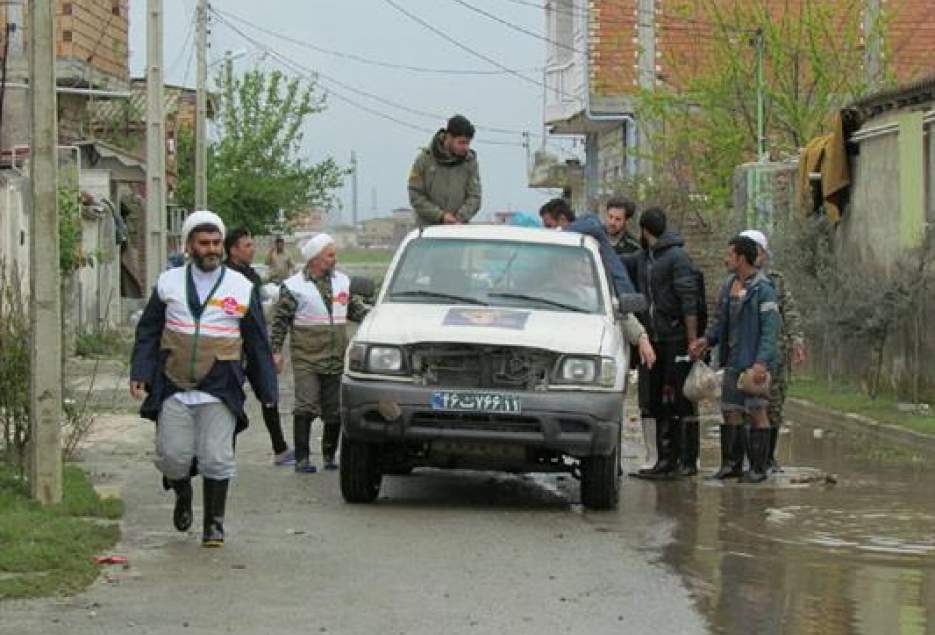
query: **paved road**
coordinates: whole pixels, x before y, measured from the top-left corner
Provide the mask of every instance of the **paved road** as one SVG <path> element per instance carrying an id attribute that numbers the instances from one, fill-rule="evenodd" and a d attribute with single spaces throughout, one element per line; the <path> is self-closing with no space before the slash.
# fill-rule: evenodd
<path id="1" fill-rule="evenodd" d="M 123 541 L 114 552 L 129 556 L 130 568 L 111 567 L 88 592 L 72 598 L 0 604 L 0 634 L 228 633 L 452 633 L 701 633 L 705 627 L 679 577 L 659 563 L 659 554 L 672 532 L 671 517 L 657 514 L 654 487 L 631 480 L 626 482 L 619 512 L 584 512 L 578 503 L 577 483 L 568 477 L 527 478 L 464 472 L 422 471 L 408 477 L 387 477 L 380 500 L 371 506 L 347 506 L 340 497 L 337 473 L 299 475 L 271 464 L 267 435 L 259 419 L 238 441 L 239 475 L 232 488 L 227 521 L 228 545 L 222 550 L 201 549 L 198 531 L 179 535 L 171 526 L 172 495 L 163 492 L 151 462 L 152 428 L 133 417 L 114 415 L 101 420 L 94 445 L 86 453 L 86 462 L 98 482 L 120 487 L 127 504 Z M 200 528 L 200 505 L 196 506 L 196 528 Z M 636 454 L 629 438 L 625 454 Z"/>

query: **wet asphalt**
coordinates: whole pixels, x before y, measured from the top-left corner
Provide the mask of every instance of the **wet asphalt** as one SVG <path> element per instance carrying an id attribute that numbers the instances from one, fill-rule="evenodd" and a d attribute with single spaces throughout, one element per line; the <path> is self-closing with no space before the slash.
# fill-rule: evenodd
<path id="1" fill-rule="evenodd" d="M 0 603 L 0 634 L 23 635 L 53 633 L 412 633 L 935 633 L 935 501 L 931 458 L 919 450 L 885 445 L 849 431 L 793 420 L 780 442 L 780 461 L 788 470 L 762 487 L 712 483 L 700 478 L 658 483 L 626 479 L 618 511 L 588 512 L 578 504 L 577 482 L 569 476 L 512 476 L 507 474 L 421 470 L 408 477 L 386 477 L 380 499 L 374 505 L 352 506 L 341 501 L 336 473 L 302 475 L 272 465 L 268 437 L 260 419 L 238 440 L 239 475 L 231 490 L 227 521 L 228 543 L 222 551 L 201 549 L 197 530 L 183 535 L 171 529 L 171 496 L 162 491 L 151 463 L 152 428 L 131 415 L 102 417 L 95 443 L 85 453 L 85 463 L 98 483 L 120 489 L 127 504 L 123 541 L 113 552 L 130 557 L 130 568 L 106 567 L 91 589 L 75 597 Z M 628 468 L 637 468 L 643 457 L 638 421 L 629 421 L 622 452 Z M 702 461 L 707 470 L 717 464 L 716 419 L 708 419 Z M 196 495 L 196 529 L 201 512 Z"/>

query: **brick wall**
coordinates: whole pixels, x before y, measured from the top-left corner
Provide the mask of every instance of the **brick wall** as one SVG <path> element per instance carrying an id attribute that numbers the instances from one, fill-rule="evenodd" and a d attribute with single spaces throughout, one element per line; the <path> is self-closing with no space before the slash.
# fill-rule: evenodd
<path id="1" fill-rule="evenodd" d="M 882 0 L 888 26 L 887 56 L 898 80 L 909 81 L 935 72 L 935 5 L 935 0 Z"/>
<path id="2" fill-rule="evenodd" d="M 638 21 L 652 20 L 655 26 L 657 47 L 656 66 L 657 77 L 669 86 L 678 87 L 688 74 L 704 68 L 704 58 L 712 43 L 712 17 L 706 12 L 711 0 L 655 0 L 655 15 L 639 15 L 639 0 L 591 0 L 590 29 L 592 53 L 590 82 L 592 93 L 596 95 L 625 95 L 634 92 L 638 77 Z M 908 81 L 935 72 L 935 0 L 880 0 L 888 23 L 887 56 L 898 81 Z M 796 11 L 803 0 L 789 0 L 771 3 L 772 10 L 778 15 L 783 11 Z M 745 3 L 760 2 L 764 0 L 719 0 L 718 8 L 729 15 L 731 2 Z M 822 0 L 849 6 L 852 0 Z"/>
<path id="3" fill-rule="evenodd" d="M 638 45 L 637 40 L 637 0 L 593 0 L 589 27 L 592 52 L 590 70 L 590 78 L 591 92 L 596 95 L 621 95 L 633 92 L 637 78 Z"/>

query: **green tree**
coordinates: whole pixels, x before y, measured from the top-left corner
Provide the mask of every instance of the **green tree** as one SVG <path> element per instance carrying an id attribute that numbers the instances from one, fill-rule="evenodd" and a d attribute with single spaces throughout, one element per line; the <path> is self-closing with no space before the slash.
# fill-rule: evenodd
<path id="1" fill-rule="evenodd" d="M 641 119 L 652 123 L 647 127 L 657 179 L 684 192 L 703 195 L 694 199 L 719 210 L 729 202 L 732 174 L 737 165 L 757 159 L 757 51 L 754 43 L 757 30 L 762 29 L 766 136 L 771 157 L 790 156 L 815 136 L 825 131 L 834 112 L 870 90 L 864 69 L 864 39 L 883 33 L 886 18 L 882 15 L 869 33 L 863 33 L 863 0 L 800 0 L 781 2 L 765 0 L 683 0 L 670 8 L 696 44 L 690 54 L 671 55 L 664 60 L 664 84 L 638 94 L 637 109 Z"/>
<path id="2" fill-rule="evenodd" d="M 287 77 L 279 71 L 266 72 L 256 69 L 236 78 L 228 67 L 218 78 L 219 89 L 215 100 L 219 140 L 208 145 L 207 184 L 208 208 L 218 213 L 230 227 L 242 225 L 257 233 L 266 233 L 276 223 L 280 208 L 288 219 L 310 206 L 328 206 L 333 200 L 335 190 L 341 186 L 346 172 L 331 157 L 315 164 L 300 156 L 303 137 L 303 125 L 310 116 L 320 112 L 325 108 L 324 98 L 314 83 Z M 194 210 L 194 139 L 192 131 L 183 129 L 178 138 L 178 167 L 179 179 L 176 196 L 178 203 Z"/>

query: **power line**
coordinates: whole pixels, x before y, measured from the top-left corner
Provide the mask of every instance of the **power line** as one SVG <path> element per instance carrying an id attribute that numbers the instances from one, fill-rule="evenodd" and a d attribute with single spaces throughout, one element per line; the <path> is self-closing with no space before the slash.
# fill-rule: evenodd
<path id="1" fill-rule="evenodd" d="M 574 47 L 547 37 L 506 20 L 484 10 L 474 6 L 464 0 L 451 0 L 473 12 L 480 14 L 513 30 L 546 42 L 554 46 L 584 55 L 584 52 Z"/>
<path id="2" fill-rule="evenodd" d="M 226 17 L 265 34 L 317 52 L 365 64 L 394 69 L 421 73 L 451 75 L 482 75 L 486 76 L 508 74 L 506 70 L 453 69 L 424 67 L 387 62 L 318 46 L 297 38 L 259 26 L 245 19 L 225 11 L 221 11 L 212 7 L 211 11 L 219 17 Z M 541 72 L 542 68 L 531 68 L 528 72 Z"/>
<path id="3" fill-rule="evenodd" d="M 189 46 L 193 44 L 192 39 L 195 21 L 195 13 L 193 9 L 192 14 L 184 40 L 183 46 L 173 61 L 168 68 L 167 74 L 172 72 L 184 58 Z"/>
<path id="4" fill-rule="evenodd" d="M 307 69 L 311 72 L 315 72 L 316 76 L 351 92 L 391 106 L 407 113 L 436 120 L 445 120 L 448 116 L 439 113 L 426 111 L 410 107 L 377 94 L 354 87 L 327 74 L 318 69 L 314 70 Z M 267 51 L 276 53 L 275 50 L 252 38 L 221 16 L 217 16 L 220 22 L 249 42 Z M 526 130 L 504 128 L 491 126 L 476 125 L 476 129 L 496 133 L 514 135 L 526 133 Z M 530 136 L 542 136 L 535 133 L 529 132 Z"/>
<path id="5" fill-rule="evenodd" d="M 528 83 L 544 89 L 549 90 L 549 87 L 543 82 L 531 78 L 514 69 L 510 69 L 494 59 L 484 54 L 474 50 L 402 7 L 393 0 L 382 0 L 387 4 L 413 21 L 419 24 L 428 30 L 457 47 L 491 64 Z M 561 90 L 555 89 L 557 93 L 575 100 L 576 95 L 570 95 Z"/>
<path id="6" fill-rule="evenodd" d="M 220 17 L 221 22 L 245 39 L 275 58 L 284 66 L 291 69 L 303 77 L 317 81 L 320 73 L 293 60 L 247 35 Z M 381 111 L 366 106 L 342 94 L 333 88 L 326 88 L 328 94 L 360 110 L 410 129 L 429 134 L 434 133 L 436 130 L 405 121 Z M 487 145 L 495 145 L 517 147 L 525 147 L 525 144 L 518 142 L 497 141 L 491 140 L 477 140 L 476 143 Z"/>

